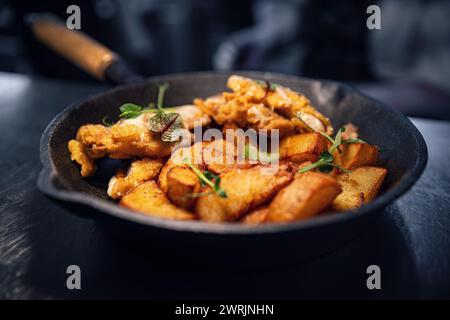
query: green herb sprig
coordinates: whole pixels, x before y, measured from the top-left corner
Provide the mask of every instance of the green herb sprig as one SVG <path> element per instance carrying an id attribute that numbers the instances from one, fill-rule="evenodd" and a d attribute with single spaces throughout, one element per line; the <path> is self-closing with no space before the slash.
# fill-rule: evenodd
<path id="1" fill-rule="evenodd" d="M 149 107 L 145 108 L 139 105 L 138 105 L 131 103 L 125 103 L 127 104 L 123 104 L 120 108 L 121 113 L 118 118 L 125 119 L 130 119 L 135 118 L 142 114 L 147 113 L 156 113 L 160 110 L 156 108 L 155 107 L 154 103 L 149 103 Z M 167 107 L 169 108 L 164 108 L 164 111 L 176 110 L 178 108 L 176 107 Z"/>
<path id="2" fill-rule="evenodd" d="M 202 172 L 196 167 L 185 160 L 185 162 L 189 167 L 198 177 L 203 187 L 207 185 L 211 187 L 214 191 L 214 193 L 223 198 L 227 198 L 227 194 L 225 190 L 221 187 L 220 186 L 220 181 L 221 181 L 220 177 L 216 175 L 211 172 L 207 171 Z M 211 193 L 205 192 L 201 193 L 191 194 L 187 195 L 190 197 L 197 197 L 210 194 Z"/>
<path id="3" fill-rule="evenodd" d="M 139 105 L 131 103 L 123 104 L 120 108 L 121 114 L 118 116 L 122 119 L 130 119 L 135 118 L 144 113 L 157 113 L 149 119 L 147 125 L 152 132 L 159 133 L 163 142 L 174 142 L 179 140 L 179 136 L 176 132 L 183 127 L 182 118 L 177 112 L 167 112 L 168 110 L 176 108 L 163 108 L 163 102 L 165 93 L 168 89 L 169 85 L 165 83 L 158 86 L 158 94 L 156 108 L 154 103 L 150 103 L 146 109 Z"/>
<path id="4" fill-rule="evenodd" d="M 136 104 L 130 103 L 125 103 L 127 104 L 123 104 L 120 108 L 121 114 L 118 116 L 122 119 L 130 119 L 135 118 L 137 117 L 143 113 L 145 109 L 141 106 Z"/>
<path id="5" fill-rule="evenodd" d="M 177 141 L 180 137 L 175 132 L 183 127 L 182 120 L 181 116 L 175 112 L 166 112 L 163 107 L 163 101 L 165 93 L 168 88 L 168 84 L 163 84 L 159 86 L 157 102 L 157 109 L 156 113 L 153 117 L 149 119 L 148 128 L 152 131 L 161 134 L 161 140 L 167 142 L 173 142 Z"/>
<path id="6" fill-rule="evenodd" d="M 342 133 L 345 132 L 345 127 L 341 127 L 338 131 L 334 139 L 330 136 L 325 133 L 318 131 L 317 132 L 323 136 L 333 144 L 330 147 L 320 155 L 318 160 L 310 165 L 304 167 L 298 170 L 300 173 L 304 173 L 313 169 L 318 169 L 322 172 L 328 173 L 335 167 L 342 171 L 346 173 L 350 173 L 350 171 L 334 163 L 333 164 L 334 159 L 333 154 L 335 151 L 342 152 L 339 148 L 342 144 L 359 143 L 364 143 L 364 141 L 360 139 L 348 139 L 342 140 Z"/>

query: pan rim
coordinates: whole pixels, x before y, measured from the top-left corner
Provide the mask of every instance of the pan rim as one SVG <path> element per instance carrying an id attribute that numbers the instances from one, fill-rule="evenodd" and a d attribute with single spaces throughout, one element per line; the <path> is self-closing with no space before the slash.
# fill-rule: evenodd
<path id="1" fill-rule="evenodd" d="M 299 221 L 287 224 L 270 224 L 255 226 L 251 226 L 233 223 L 212 223 L 200 221 L 179 221 L 155 217 L 137 213 L 119 206 L 115 203 L 86 194 L 82 192 L 59 189 L 53 184 L 56 172 L 51 156 L 49 145 L 56 125 L 63 120 L 74 110 L 90 100 L 127 88 L 130 84 L 121 85 L 89 97 L 81 102 L 71 104 L 55 116 L 43 132 L 40 142 L 40 158 L 43 168 L 39 175 L 37 183 L 39 190 L 52 198 L 64 201 L 82 204 L 117 218 L 147 226 L 182 232 L 207 233 L 213 234 L 230 235 L 271 234 L 290 232 L 316 228 L 326 225 L 341 223 L 373 213 L 380 212 L 388 205 L 392 203 L 408 191 L 420 177 L 425 169 L 428 157 L 427 147 L 423 136 L 410 120 L 399 111 L 363 94 L 353 86 L 342 82 L 330 80 L 305 78 L 287 74 L 269 72 L 241 71 L 210 71 L 178 73 L 150 77 L 136 83 L 143 83 L 190 77 L 206 77 L 217 75 L 239 74 L 262 78 L 267 77 L 280 77 L 287 80 L 298 81 L 304 81 L 333 84 L 354 92 L 363 98 L 374 103 L 384 111 L 394 115 L 402 122 L 414 139 L 417 151 L 415 163 L 396 186 L 382 194 L 373 201 L 356 210 L 348 211 L 331 215 L 321 215 L 303 221 Z"/>

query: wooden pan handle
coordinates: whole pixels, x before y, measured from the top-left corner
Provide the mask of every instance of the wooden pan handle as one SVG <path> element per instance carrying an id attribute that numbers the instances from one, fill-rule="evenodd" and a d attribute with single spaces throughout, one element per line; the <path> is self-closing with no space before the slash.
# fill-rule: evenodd
<path id="1" fill-rule="evenodd" d="M 31 28 L 35 37 L 58 53 L 66 58 L 96 78 L 102 80 L 105 78 L 105 70 L 113 63 L 119 59 L 118 55 L 93 39 L 81 32 L 69 29 L 62 23 L 53 17 L 48 15 L 34 14 L 30 20 Z"/>

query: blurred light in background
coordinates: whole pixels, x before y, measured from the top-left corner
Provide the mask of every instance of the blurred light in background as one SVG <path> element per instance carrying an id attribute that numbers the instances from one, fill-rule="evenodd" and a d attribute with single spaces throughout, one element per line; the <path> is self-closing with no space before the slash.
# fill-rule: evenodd
<path id="1" fill-rule="evenodd" d="M 283 72 L 302 76 L 334 79 L 353 83 L 365 92 L 411 115 L 450 119 L 450 2 L 439 0 L 339 1 L 313 0 L 243 0 L 239 1 L 219 0 L 62 0 L 56 1 L 0 0 L 0 70 L 48 77 L 94 81 L 79 70 L 34 40 L 22 19 L 27 13 L 49 11 L 65 19 L 67 6 L 77 4 L 82 10 L 82 30 L 120 54 L 136 72 L 147 76 L 167 73 L 202 70 L 233 70 L 238 69 Z M 374 3 L 381 7 L 381 30 L 367 30 L 366 25 L 366 7 Z"/>

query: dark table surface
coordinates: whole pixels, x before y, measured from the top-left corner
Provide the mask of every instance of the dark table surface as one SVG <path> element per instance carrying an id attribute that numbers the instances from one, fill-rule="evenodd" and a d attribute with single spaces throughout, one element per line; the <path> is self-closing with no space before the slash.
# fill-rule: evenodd
<path id="1" fill-rule="evenodd" d="M 40 135 L 53 117 L 68 104 L 84 99 L 91 94 L 105 90 L 103 86 L 54 81 L 4 73 L 0 74 L 0 299 L 51 298 L 273 298 L 450 298 L 450 171 L 447 166 L 450 156 L 450 122 L 416 119 L 412 120 L 425 137 L 429 150 L 429 162 L 425 172 L 414 188 L 389 208 L 355 241 L 329 254 L 298 265 L 280 268 L 248 271 L 230 269 L 189 267 L 189 263 L 166 261 L 145 255 L 117 239 L 113 239 L 92 219 L 71 214 L 68 210 L 40 193 L 36 187 L 36 179 L 41 167 L 38 152 Z M 82 290 L 68 290 L 66 286 L 66 267 L 73 264 L 79 265 L 82 273 Z M 366 267 L 373 263 L 381 267 L 381 290 L 368 290 L 366 286 Z"/>

